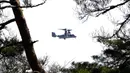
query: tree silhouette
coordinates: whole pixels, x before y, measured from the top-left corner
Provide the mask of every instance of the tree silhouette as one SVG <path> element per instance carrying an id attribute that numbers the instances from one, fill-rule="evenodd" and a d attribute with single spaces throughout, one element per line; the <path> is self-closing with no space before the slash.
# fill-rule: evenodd
<path id="1" fill-rule="evenodd" d="M 0 70 L 0 72 L 5 73 L 27 73 L 29 72 L 27 71 L 31 69 L 28 62 L 26 57 L 24 53 L 25 51 L 25 50 L 21 42 L 21 41 L 18 40 L 16 36 L 12 35 L 12 37 L 10 34 L 13 33 L 9 31 L 11 30 L 7 30 L 5 29 L 8 33 L 9 35 L 6 35 L 5 36 L 4 31 L 0 30 L 0 67 L 1 65 Z M 40 59 L 38 59 L 42 66 L 42 68 L 46 68 L 45 67 L 48 63 L 48 56 L 46 56 Z"/>
<path id="2" fill-rule="evenodd" d="M 119 70 L 115 68 L 113 68 L 113 69 L 106 66 L 104 66 L 95 62 L 91 63 L 87 62 L 72 62 L 71 66 L 68 68 L 64 68 L 60 70 L 64 73 L 119 73 Z"/>
<path id="3" fill-rule="evenodd" d="M 93 56 L 93 58 L 97 63 L 101 63 L 105 66 L 113 68 L 118 68 L 121 72 L 119 73 L 128 73 L 130 72 L 129 69 L 130 69 L 129 65 L 130 57 L 129 59 L 130 49 L 129 50 L 130 42 L 130 35 L 129 37 L 130 31 L 129 25 L 130 17 L 130 0 L 117 0 L 115 3 L 114 0 L 73 0 L 76 2 L 77 6 L 77 10 L 79 17 L 79 19 L 86 19 L 91 16 L 98 17 L 98 16 L 107 14 L 107 13 L 115 15 L 114 14 L 112 11 L 116 11 L 116 15 L 117 14 L 119 14 L 119 15 L 117 16 L 122 16 L 122 18 L 118 20 L 115 16 L 115 18 L 112 22 L 117 25 L 117 29 L 114 29 L 114 32 L 111 36 L 109 33 L 105 33 L 108 35 L 103 35 L 104 33 L 93 36 L 98 39 L 96 40 L 104 45 L 105 45 L 105 49 L 104 49 L 102 54 L 101 55 L 97 55 Z M 111 16 L 111 18 L 114 18 L 114 16 Z M 121 15 L 120 14 L 120 13 L 123 14 Z M 117 11 L 115 10 L 119 10 Z"/>
<path id="4" fill-rule="evenodd" d="M 98 35 L 97 40 L 101 43 L 103 43 L 105 48 L 104 49 L 101 54 L 102 55 L 96 55 L 92 56 L 94 60 L 98 63 L 100 63 L 106 66 L 113 68 L 118 68 L 121 72 L 125 73 L 129 73 L 130 71 L 129 72 L 130 67 L 129 62 L 130 64 L 130 51 L 129 53 L 130 49 L 130 37 L 129 35 L 130 33 L 125 34 L 127 33 L 125 32 L 129 32 L 129 30 L 125 30 L 127 31 L 120 33 L 120 34 L 115 36 L 112 38 L 106 38 L 110 36 L 106 36 Z"/>
<path id="5" fill-rule="evenodd" d="M 119 31 L 123 30 L 121 29 L 126 27 L 124 26 L 128 26 L 125 24 L 129 24 L 130 16 L 130 8 L 129 10 L 130 6 L 130 1 L 128 0 L 117 0 L 115 3 L 114 0 L 73 0 L 76 2 L 77 6 L 77 12 L 79 16 L 79 19 L 86 19 L 91 16 L 97 17 L 101 15 L 108 14 L 106 13 L 114 14 L 113 12 L 110 12 L 115 10 L 117 12 L 116 14 L 120 14 L 117 16 L 121 16 L 120 13 L 122 13 L 122 18 L 119 20 L 117 20 L 115 19 L 111 21 L 115 23 L 113 24 L 117 24 L 118 28 L 119 29 L 114 30 L 114 34 L 111 36 L 106 38 L 110 38 L 114 36 L 119 33 L 121 32 Z M 113 18 L 115 17 L 110 17 Z"/>
<path id="6" fill-rule="evenodd" d="M 3 10 L 8 8 L 12 8 L 13 13 L 15 18 L 12 18 L 7 21 L 0 24 L 0 29 L 2 29 L 8 24 L 15 21 L 17 25 L 22 39 L 22 43 L 24 47 L 28 62 L 29 62 L 29 64 L 33 71 L 37 71 L 40 72 L 45 73 L 44 68 L 43 70 L 40 64 L 37 59 L 33 46 L 33 42 L 34 43 L 31 38 L 29 30 L 25 19 L 22 11 L 21 8 L 29 8 L 36 7 L 40 5 L 42 5 L 47 1 L 45 1 L 42 3 L 36 5 L 32 5 L 31 2 L 31 0 L 23 0 L 25 5 L 23 6 L 20 5 L 20 1 L 18 0 L 1 0 L 0 3 L 0 9 L 1 19 L 3 15 Z M 7 6 L 2 6 L 2 4 L 7 4 Z"/>

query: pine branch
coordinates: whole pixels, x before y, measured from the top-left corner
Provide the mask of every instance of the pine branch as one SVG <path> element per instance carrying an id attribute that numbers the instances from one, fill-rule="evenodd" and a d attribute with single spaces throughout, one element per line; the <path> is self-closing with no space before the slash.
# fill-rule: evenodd
<path id="1" fill-rule="evenodd" d="M 14 43 L 8 44 L 2 47 L 0 47 L 0 51 L 5 48 L 10 46 L 17 45 L 21 44 L 22 46 L 22 41 L 18 42 L 16 42 Z M 28 46 L 37 42 L 38 42 L 38 40 L 34 40 L 36 41 L 33 41 L 29 44 L 27 44 Z M 2 43 L 4 43 L 3 41 Z"/>

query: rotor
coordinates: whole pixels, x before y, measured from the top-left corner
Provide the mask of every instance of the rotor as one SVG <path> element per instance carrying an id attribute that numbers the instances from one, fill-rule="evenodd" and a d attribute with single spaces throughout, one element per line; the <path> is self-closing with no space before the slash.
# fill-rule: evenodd
<path id="1" fill-rule="evenodd" d="M 60 29 L 58 30 L 70 31 L 73 29 L 69 29 L 63 28 L 65 29 Z"/>

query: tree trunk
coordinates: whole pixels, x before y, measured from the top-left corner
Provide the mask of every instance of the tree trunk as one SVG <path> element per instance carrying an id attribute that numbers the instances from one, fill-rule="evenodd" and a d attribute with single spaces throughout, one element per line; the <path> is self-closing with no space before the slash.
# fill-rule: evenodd
<path id="1" fill-rule="evenodd" d="M 13 5 L 17 7 L 13 7 L 12 9 L 16 20 L 16 23 L 18 27 L 22 40 L 23 45 L 25 49 L 26 56 L 30 65 L 30 67 L 31 67 L 33 71 L 38 71 L 44 73 L 45 73 L 44 69 L 42 69 L 42 67 L 39 62 L 36 56 L 32 42 L 29 30 L 27 26 L 26 21 L 23 15 L 22 10 L 22 9 L 18 7 L 19 5 L 20 6 L 19 0 L 10 0 L 11 5 Z"/>

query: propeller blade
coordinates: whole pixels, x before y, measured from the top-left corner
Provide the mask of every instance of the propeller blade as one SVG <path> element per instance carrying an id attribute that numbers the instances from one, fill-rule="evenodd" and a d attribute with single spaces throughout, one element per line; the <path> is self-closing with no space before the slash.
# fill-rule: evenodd
<path id="1" fill-rule="evenodd" d="M 65 29 L 58 29 L 61 30 L 71 31 L 73 29 L 69 29 L 63 28 Z"/>
<path id="2" fill-rule="evenodd" d="M 64 29 L 58 29 L 61 30 L 68 30 L 66 28 Z"/>

